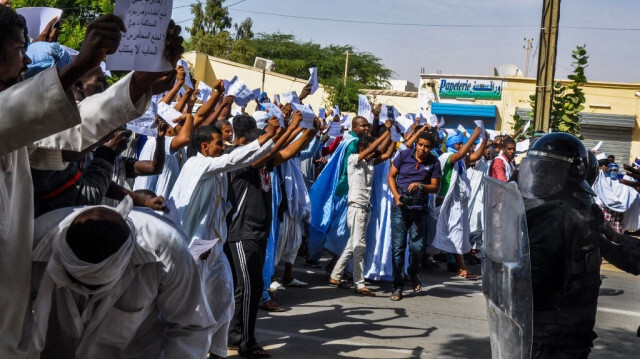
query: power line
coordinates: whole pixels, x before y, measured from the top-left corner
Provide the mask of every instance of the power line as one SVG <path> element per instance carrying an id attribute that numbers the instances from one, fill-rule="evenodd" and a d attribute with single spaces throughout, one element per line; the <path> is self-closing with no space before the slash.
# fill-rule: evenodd
<path id="1" fill-rule="evenodd" d="M 334 19 L 292 15 L 237 9 L 230 9 L 234 11 L 247 13 L 273 16 L 291 18 L 310 20 L 336 22 L 344 23 L 365 24 L 374 25 L 397 26 L 426 27 L 447 27 L 470 28 L 515 28 L 538 27 L 540 25 L 509 25 L 505 24 L 501 25 L 462 24 L 435 24 L 413 23 L 399 23 L 387 22 L 365 21 L 342 19 Z M 559 26 L 562 28 L 574 29 L 593 30 L 618 31 L 640 31 L 640 28 L 618 28 L 598 27 L 576 26 Z"/>
<path id="2" fill-rule="evenodd" d="M 248 0 L 241 0 L 227 6 L 223 6 L 229 8 L 233 6 L 241 3 L 246 1 Z M 173 7 L 173 9 L 177 9 L 182 8 L 189 7 L 193 4 L 196 4 L 194 3 L 190 3 L 192 4 L 183 5 L 175 7 Z"/>

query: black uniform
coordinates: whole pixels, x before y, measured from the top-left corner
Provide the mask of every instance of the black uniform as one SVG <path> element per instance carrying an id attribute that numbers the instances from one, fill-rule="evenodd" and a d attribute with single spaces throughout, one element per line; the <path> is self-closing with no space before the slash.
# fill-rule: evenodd
<path id="1" fill-rule="evenodd" d="M 546 202 L 527 211 L 527 222 L 529 234 L 534 312 L 534 333 L 533 358 L 546 358 L 559 357 L 578 358 L 588 356 L 593 341 L 597 336 L 593 330 L 595 323 L 598 295 L 601 282 L 600 269 L 599 230 L 593 209 L 580 200 L 568 196 L 563 198 Z"/>

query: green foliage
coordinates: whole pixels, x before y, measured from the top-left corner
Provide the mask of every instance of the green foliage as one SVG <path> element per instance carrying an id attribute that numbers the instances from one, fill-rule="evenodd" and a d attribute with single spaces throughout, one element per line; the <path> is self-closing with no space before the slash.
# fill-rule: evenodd
<path id="1" fill-rule="evenodd" d="M 236 32 L 235 40 L 245 40 L 250 39 L 254 37 L 254 32 L 253 34 L 252 27 L 253 23 L 251 18 L 247 18 L 241 22 L 240 25 L 236 24 L 234 24 L 234 28 Z"/>
<path id="2" fill-rule="evenodd" d="M 559 82 L 554 83 L 552 109 L 551 107 L 550 128 L 555 132 L 566 132 L 572 134 L 581 139 L 583 139 L 581 131 L 581 119 L 580 112 L 584 110 L 586 100 L 581 86 L 587 83 L 587 79 L 585 75 L 585 69 L 588 65 L 588 58 L 586 49 L 586 45 L 578 46 L 572 53 L 573 63 L 572 61 L 573 73 L 567 77 L 572 82 L 565 86 Z M 535 113 L 536 99 L 535 95 L 530 95 L 530 103 L 533 110 L 529 113 L 529 117 L 533 117 Z M 518 130 L 522 126 L 524 121 L 514 114 L 514 130 Z M 534 130 L 530 128 L 529 132 Z"/>
<path id="3" fill-rule="evenodd" d="M 358 108 L 358 96 L 363 88 L 362 84 L 352 79 L 348 79 L 345 86 L 342 79 L 331 79 L 324 84 L 325 86 L 326 95 L 325 104 L 332 106 L 338 105 L 341 111 L 348 112 L 357 112 Z"/>
<path id="4" fill-rule="evenodd" d="M 224 0 L 206 0 L 205 4 L 203 4 L 198 0 L 196 4 L 191 4 L 191 11 L 194 16 L 192 27 L 187 29 L 192 36 L 198 36 L 206 34 L 214 35 L 219 32 L 224 31 L 232 27 L 232 21 L 227 7 L 223 7 Z"/>
<path id="5" fill-rule="evenodd" d="M 254 48 L 257 56 L 266 58 L 275 61 L 277 72 L 300 78 L 305 78 L 309 76 L 308 67 L 318 67 L 318 79 L 324 83 L 329 80 L 342 79 L 344 75 L 345 57 L 346 52 L 350 52 L 349 61 L 348 78 L 353 80 L 368 88 L 381 88 L 388 84 L 388 79 L 392 76 L 393 72 L 385 67 L 379 58 L 369 53 L 355 51 L 354 47 L 350 45 L 343 46 L 331 45 L 324 47 L 312 42 L 299 42 L 294 35 L 277 33 L 271 34 L 260 33 L 257 37 L 249 41 L 250 46 Z"/>
<path id="6" fill-rule="evenodd" d="M 570 133 L 583 140 L 580 121 L 581 121 L 580 112 L 585 108 L 583 104 L 586 102 L 583 90 L 580 87 L 586 84 L 587 80 L 584 71 L 587 66 L 588 57 L 585 49 L 586 45 L 581 46 L 577 46 L 576 50 L 572 51 L 572 58 L 575 60 L 571 63 L 574 70 L 568 77 L 572 82 L 565 86 L 560 83 L 555 83 L 550 127 L 555 131 Z"/>
<path id="7" fill-rule="evenodd" d="M 42 6 L 63 9 L 60 32 L 58 41 L 64 45 L 74 49 L 79 49 L 83 39 L 87 25 L 101 15 L 113 12 L 115 0 L 15 0 L 11 2 L 13 8 Z M 40 34 L 28 34 L 32 37 L 36 37 Z"/>

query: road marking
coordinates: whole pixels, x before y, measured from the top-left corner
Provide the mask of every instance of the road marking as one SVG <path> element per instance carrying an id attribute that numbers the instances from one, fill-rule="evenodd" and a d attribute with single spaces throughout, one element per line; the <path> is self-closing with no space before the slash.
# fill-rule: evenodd
<path id="1" fill-rule="evenodd" d="M 598 311 L 607 313 L 623 315 L 628 316 L 640 317 L 640 312 L 630 311 L 617 309 L 605 307 L 598 307 Z"/>

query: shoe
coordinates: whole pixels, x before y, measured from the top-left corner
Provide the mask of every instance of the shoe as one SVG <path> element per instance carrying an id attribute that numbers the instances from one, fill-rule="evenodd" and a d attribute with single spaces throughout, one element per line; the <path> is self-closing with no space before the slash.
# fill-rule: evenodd
<path id="1" fill-rule="evenodd" d="M 270 312 L 283 312 L 284 308 L 275 302 L 275 301 L 271 299 L 259 305 L 259 308 Z"/>
<path id="2" fill-rule="evenodd" d="M 350 289 L 352 286 L 352 284 L 348 282 L 341 280 L 339 281 L 332 278 L 330 278 L 328 284 L 330 285 L 328 286 L 344 289 Z"/>
<path id="3" fill-rule="evenodd" d="M 270 285 L 269 291 L 274 292 L 278 290 L 284 291 L 285 289 L 286 288 L 277 281 L 273 281 Z"/>
<path id="4" fill-rule="evenodd" d="M 400 290 L 394 290 L 391 295 L 390 298 L 390 300 L 395 301 L 399 301 L 403 298 L 402 291 Z"/>
<path id="5" fill-rule="evenodd" d="M 300 281 L 300 280 L 294 278 L 291 282 L 282 285 L 285 287 L 305 287 L 309 284 L 308 283 Z M 284 288 L 283 289 L 284 291 Z"/>
<path id="6" fill-rule="evenodd" d="M 375 293 L 368 288 L 367 287 L 363 287 L 363 288 L 355 290 L 355 293 L 364 296 L 375 297 L 376 295 Z"/>
<path id="7" fill-rule="evenodd" d="M 472 273 L 468 271 L 464 274 L 458 273 L 457 277 L 460 278 L 470 280 L 476 280 L 480 278 L 481 277 L 476 274 Z"/>
<path id="8" fill-rule="evenodd" d="M 239 350 L 238 353 L 240 356 L 251 359 L 270 358 L 271 356 L 266 350 L 258 345 L 255 345 L 255 346 L 246 351 Z"/>
<path id="9" fill-rule="evenodd" d="M 311 267 L 314 268 L 320 268 L 321 266 L 319 262 L 320 261 L 309 259 L 308 258 L 305 262 L 305 266 Z"/>

